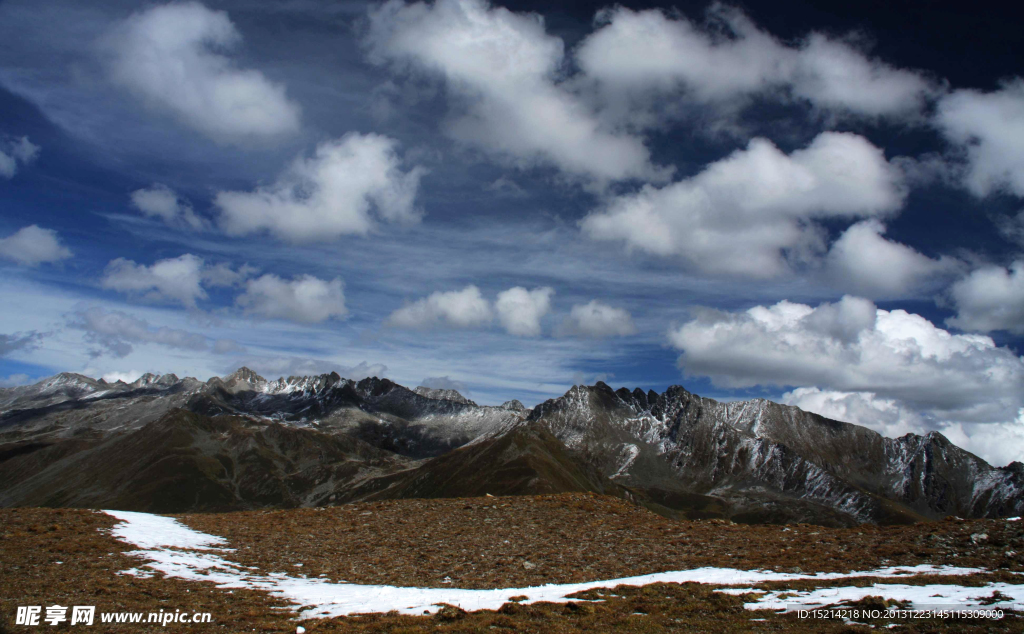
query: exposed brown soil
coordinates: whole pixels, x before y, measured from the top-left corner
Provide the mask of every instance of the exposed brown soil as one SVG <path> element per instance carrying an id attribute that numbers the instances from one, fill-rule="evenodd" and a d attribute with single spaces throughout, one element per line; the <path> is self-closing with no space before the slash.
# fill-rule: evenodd
<path id="1" fill-rule="evenodd" d="M 0 510 L 0 632 L 23 632 L 61 630 L 137 632 L 147 630 L 147 625 L 102 625 L 97 622 L 92 627 L 63 623 L 56 627 L 44 624 L 34 628 L 14 625 L 17 606 L 39 605 L 44 607 L 56 604 L 63 606 L 95 606 L 97 612 L 155 611 L 179 609 L 212 614 L 214 623 L 194 626 L 191 630 L 155 627 L 167 631 L 205 631 L 236 632 L 247 631 L 294 632 L 296 627 L 289 620 L 291 606 L 263 592 L 236 590 L 230 594 L 211 585 L 161 578 L 138 578 L 115 573 L 139 566 L 140 561 L 122 554 L 132 548 L 102 532 L 117 522 L 109 515 L 86 510 L 21 508 Z"/>
<path id="2" fill-rule="evenodd" d="M 314 577 L 322 575 L 334 581 L 411 586 L 437 587 L 447 576 L 454 587 L 475 588 L 510 587 L 607 579 L 708 566 L 799 572 L 844 572 L 893 565 L 941 564 L 1024 571 L 1024 522 L 956 520 L 900 526 L 836 529 L 800 524 L 787 526 L 734 524 L 723 520 L 674 521 L 615 498 L 584 493 L 556 495 L 386 501 L 315 509 L 184 515 L 177 517 L 196 530 L 225 537 L 238 549 L 235 560 L 264 570 L 294 574 L 302 563 L 301 573 Z M 971 536 L 984 533 L 988 538 L 971 541 Z"/>
<path id="3" fill-rule="evenodd" d="M 884 565 L 945 564 L 987 567 L 995 573 L 956 581 L 972 584 L 990 580 L 1020 581 L 1008 571 L 1024 571 L 1024 559 L 1006 552 L 1024 552 L 1024 524 L 999 520 L 946 521 L 902 527 L 831 529 L 808 525 L 752 526 L 713 521 L 674 522 L 615 499 L 582 493 L 550 496 L 388 501 L 330 508 L 179 516 L 190 527 L 227 538 L 236 550 L 228 558 L 267 571 L 364 583 L 439 586 L 447 575 L 454 586 L 470 588 L 506 587 L 605 579 L 708 565 L 804 572 L 862 570 Z M 84 510 L 54 509 L 0 509 L 0 632 L 73 629 L 69 626 L 30 628 L 13 625 L 18 605 L 95 605 L 98 611 L 155 611 L 179 608 L 213 614 L 213 624 L 187 626 L 95 625 L 85 631 L 295 632 L 292 607 L 262 592 L 218 589 L 210 583 L 116 575 L 141 564 L 122 552 L 132 549 L 101 531 L 114 525 L 113 517 Z M 497 610 L 467 614 L 450 607 L 433 616 L 373 615 L 301 622 L 308 632 L 627 632 L 866 631 L 865 627 L 743 609 L 744 598 L 725 595 L 700 584 L 659 584 L 645 587 L 595 591 L 581 595 L 598 603 L 521 605 L 510 603 Z M 1001 621 L 905 621 L 894 632 L 1020 631 L 1022 620 L 1012 615 Z M 841 585 L 867 584 L 872 580 L 844 580 Z M 801 582 L 784 587 L 812 587 L 821 583 Z"/>

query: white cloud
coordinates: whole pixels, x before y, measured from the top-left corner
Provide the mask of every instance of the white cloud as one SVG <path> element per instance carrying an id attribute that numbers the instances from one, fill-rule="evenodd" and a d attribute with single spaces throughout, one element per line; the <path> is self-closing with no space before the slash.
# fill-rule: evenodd
<path id="1" fill-rule="evenodd" d="M 12 374 L 5 377 L 0 377 L 0 387 L 4 388 L 17 387 L 32 384 L 32 379 L 27 374 L 21 373 L 15 373 L 17 374 Z"/>
<path id="2" fill-rule="evenodd" d="M 917 412 L 901 406 L 896 400 L 881 398 L 870 392 L 847 392 L 824 390 L 814 387 L 801 387 L 785 393 L 779 401 L 831 419 L 865 426 L 889 438 L 895 438 L 909 433 L 922 434 L 928 431 L 926 420 Z"/>
<path id="3" fill-rule="evenodd" d="M 432 389 L 448 389 L 457 391 L 464 396 L 469 396 L 471 393 L 467 385 L 463 382 L 452 379 L 448 376 L 442 376 L 440 377 L 427 377 L 420 381 L 419 386 L 426 387 Z"/>
<path id="4" fill-rule="evenodd" d="M 236 269 L 232 269 L 230 265 L 226 263 L 218 263 L 218 264 L 204 268 L 202 272 L 202 280 L 205 285 L 212 287 L 229 287 L 241 285 L 248 279 L 258 272 L 258 269 L 247 264 L 242 265 Z"/>
<path id="5" fill-rule="evenodd" d="M 157 6 L 135 13 L 111 31 L 105 41 L 110 54 L 110 67 L 113 80 L 144 100 L 153 107 L 170 113 L 186 124 L 217 140 L 234 140 L 257 137 L 271 137 L 299 129 L 300 111 L 298 105 L 288 99 L 282 86 L 270 81 L 259 71 L 238 68 L 227 54 L 241 43 L 242 37 L 225 12 L 211 10 L 197 2 L 181 2 Z"/>
<path id="6" fill-rule="evenodd" d="M 6 356 L 11 353 L 20 350 L 31 350 L 38 347 L 43 335 L 34 331 L 24 333 L 0 334 L 0 357 Z"/>
<path id="7" fill-rule="evenodd" d="M 529 291 L 522 287 L 514 287 L 498 294 L 495 304 L 495 308 L 500 322 L 509 334 L 527 337 L 535 337 L 541 334 L 541 318 L 549 312 L 551 305 L 551 298 L 554 294 L 554 289 L 547 287 L 539 288 Z"/>
<path id="8" fill-rule="evenodd" d="M 130 198 L 133 206 L 147 216 L 158 218 L 171 226 L 182 226 L 197 230 L 202 230 L 208 228 L 208 222 L 196 215 L 191 205 L 186 200 L 182 199 L 170 188 L 158 183 L 147 189 L 140 189 L 131 193 Z"/>
<path id="9" fill-rule="evenodd" d="M 21 229 L 8 237 L 0 239 L 0 256 L 26 266 L 37 266 L 42 263 L 52 263 L 72 257 L 73 253 L 62 244 L 56 231 L 42 228 L 36 225 L 30 225 Z"/>
<path id="10" fill-rule="evenodd" d="M 890 116 L 897 117 L 918 115 L 927 98 L 937 90 L 921 75 L 915 72 L 894 68 L 877 59 L 869 58 L 848 43 L 815 32 L 805 40 L 796 54 L 796 64 L 791 82 L 793 94 L 805 99 L 818 108 L 873 117 Z"/>
<path id="11" fill-rule="evenodd" d="M 613 198 L 604 208 L 587 216 L 580 224 L 584 233 L 595 240 L 623 240 L 628 247 L 662 256 L 679 256 L 696 268 L 710 273 L 770 277 L 789 271 L 789 262 L 813 257 L 824 248 L 821 228 L 812 221 L 819 218 L 881 215 L 897 210 L 905 199 L 900 170 L 887 162 L 882 151 L 858 135 L 830 132 L 819 135 L 809 146 L 787 156 L 766 139 L 754 138 L 748 147 L 710 165 L 694 177 L 660 188 L 645 186 L 639 193 Z"/>
<path id="12" fill-rule="evenodd" d="M 683 352 L 678 361 L 687 375 L 709 376 L 715 384 L 728 387 L 775 386 L 813 386 L 829 391 L 870 392 L 884 399 L 894 399 L 916 411 L 929 414 L 938 419 L 965 422 L 1003 422 L 1013 419 L 1024 404 L 1024 359 L 982 335 L 953 335 L 918 315 L 899 310 L 876 310 L 872 320 L 870 301 L 847 297 L 837 304 L 823 304 L 817 308 L 785 301 L 732 314 L 708 309 L 698 312 L 695 319 L 669 331 L 670 343 Z"/>
<path id="13" fill-rule="evenodd" d="M 1024 410 L 1020 410 L 1016 420 L 1002 423 L 984 424 L 974 424 L 954 422 L 940 427 L 939 431 L 956 445 L 981 457 L 991 464 L 998 466 L 1004 466 L 1014 461 L 1020 462 L 1024 456 Z"/>
<path id="14" fill-rule="evenodd" d="M 1024 410 L 1019 411 L 1016 419 L 999 423 L 968 423 L 939 420 L 901 405 L 897 400 L 881 398 L 870 392 L 845 392 L 822 390 L 815 388 L 798 388 L 783 395 L 781 402 L 833 419 L 865 426 L 885 436 L 894 438 L 910 433 L 921 435 L 934 430 L 940 432 L 956 445 L 997 466 L 1002 466 L 1014 461 L 1020 461 L 1024 453 Z"/>
<path id="15" fill-rule="evenodd" d="M 998 266 L 989 266 L 977 269 L 953 285 L 949 293 L 958 311 L 956 317 L 947 320 L 948 324 L 965 330 L 985 332 L 1003 330 L 1024 335 L 1024 260 L 1017 260 L 1008 269 Z"/>
<path id="16" fill-rule="evenodd" d="M 330 319 L 344 319 L 348 313 L 345 303 L 342 279 L 336 278 L 328 282 L 310 275 L 302 275 L 289 281 L 272 274 L 266 274 L 258 278 L 246 281 L 245 292 L 236 298 L 236 304 L 242 308 L 246 314 L 272 319 L 281 319 L 306 324 L 318 323 Z"/>
<path id="17" fill-rule="evenodd" d="M 114 371 L 103 374 L 102 379 L 109 383 L 114 383 L 118 381 L 121 381 L 125 383 L 132 383 L 142 376 L 144 372 L 132 369 L 134 370 L 122 371 Z"/>
<path id="18" fill-rule="evenodd" d="M 816 108 L 836 114 L 850 114 L 871 117 L 916 117 L 934 88 L 918 73 L 897 69 L 868 56 L 849 43 L 812 32 L 797 46 L 788 46 L 761 30 L 739 10 L 715 3 L 708 12 L 708 26 L 697 25 L 684 17 L 670 18 L 660 10 L 635 11 L 621 7 L 599 13 L 600 28 L 585 39 L 577 51 L 577 59 L 588 80 L 592 80 L 617 115 L 637 124 L 646 108 L 681 101 L 714 106 L 716 114 L 733 114 L 755 97 L 806 101 Z"/>
<path id="19" fill-rule="evenodd" d="M 228 263 L 206 264 L 204 259 L 189 253 L 178 257 L 160 260 L 149 267 L 124 258 L 118 258 L 109 262 L 100 283 L 103 288 L 139 296 L 145 301 L 179 303 L 190 308 L 196 308 L 197 301 L 208 297 L 205 287 L 228 287 L 241 286 L 258 271 L 245 263 L 234 270 Z"/>
<path id="20" fill-rule="evenodd" d="M 411 68 L 444 78 L 453 103 L 460 103 L 465 110 L 451 120 L 446 130 L 453 138 L 477 146 L 519 164 L 550 163 L 568 173 L 603 180 L 658 177 L 664 173 L 651 165 L 649 153 L 639 138 L 605 129 L 585 103 L 556 80 L 563 66 L 564 45 L 561 39 L 547 34 L 541 17 L 535 14 L 517 14 L 500 7 L 492 7 L 484 0 L 438 0 L 431 5 L 390 0 L 371 13 L 371 24 L 366 40 L 373 60 L 401 69 Z"/>
<path id="21" fill-rule="evenodd" d="M 265 230 L 284 240 L 299 242 L 331 240 L 346 234 L 366 235 L 375 225 L 371 207 L 380 219 L 389 222 L 417 222 L 420 216 L 414 202 L 423 170 L 417 167 L 403 173 L 396 153 L 397 141 L 378 135 L 353 133 L 319 145 L 313 158 L 296 160 L 273 186 L 259 188 L 253 192 L 218 192 L 214 203 L 222 210 L 220 224 L 229 235 L 243 235 Z"/>
<path id="22" fill-rule="evenodd" d="M 964 178 L 965 185 L 976 196 L 985 196 L 997 191 L 1006 190 L 1018 196 L 1024 196 L 1024 79 L 1017 78 L 1004 84 L 1000 90 L 986 93 L 975 90 L 956 90 L 939 101 L 934 123 L 949 141 L 964 149 L 967 157 L 967 167 Z"/>
<path id="23" fill-rule="evenodd" d="M 96 306 L 78 308 L 68 318 L 68 326 L 86 332 L 86 340 L 97 345 L 102 349 L 91 352 L 94 357 L 104 354 L 119 358 L 125 357 L 133 351 L 135 344 L 155 344 L 172 348 L 199 351 L 208 350 L 207 338 L 202 335 L 184 330 L 165 327 L 153 327 L 145 320 L 120 311 L 104 309 Z"/>
<path id="24" fill-rule="evenodd" d="M 629 312 L 624 309 L 613 307 L 593 299 L 590 303 L 574 305 L 569 314 L 559 328 L 557 334 L 568 336 L 578 336 L 600 338 L 618 336 L 628 336 L 636 333 L 636 328 Z"/>
<path id="25" fill-rule="evenodd" d="M 187 307 L 195 308 L 197 300 L 206 298 L 207 294 L 201 285 L 204 262 L 202 258 L 191 254 L 185 254 L 179 257 L 161 260 L 150 266 L 141 265 L 123 258 L 117 258 L 108 264 L 101 282 L 103 288 L 131 294 L 140 294 L 146 301 L 168 301 L 177 302 Z"/>
<path id="26" fill-rule="evenodd" d="M 525 198 L 530 195 L 524 188 L 506 175 L 503 175 L 485 187 L 486 190 L 496 196 L 510 198 Z"/>
<path id="27" fill-rule="evenodd" d="M 884 238 L 885 225 L 874 218 L 851 225 L 833 244 L 827 257 L 826 264 L 827 273 L 838 287 L 846 291 L 869 297 L 895 297 L 914 291 L 931 282 L 940 274 L 952 272 L 957 264 L 945 258 L 934 260 L 903 244 Z"/>
<path id="28" fill-rule="evenodd" d="M 16 174 L 19 164 L 25 165 L 35 160 L 40 152 L 40 147 L 30 142 L 26 135 L 15 141 L 6 141 L 0 142 L 0 177 L 11 179 Z"/>
<path id="29" fill-rule="evenodd" d="M 394 327 L 412 329 L 427 329 L 443 325 L 458 328 L 468 328 L 482 326 L 492 322 L 493 316 L 489 302 L 483 298 L 478 287 L 470 285 L 458 291 L 437 292 L 393 312 L 387 320 L 387 324 Z"/>
<path id="30" fill-rule="evenodd" d="M 999 232 L 1007 239 L 1024 248 L 1024 209 L 1014 215 L 998 216 L 994 219 Z"/>

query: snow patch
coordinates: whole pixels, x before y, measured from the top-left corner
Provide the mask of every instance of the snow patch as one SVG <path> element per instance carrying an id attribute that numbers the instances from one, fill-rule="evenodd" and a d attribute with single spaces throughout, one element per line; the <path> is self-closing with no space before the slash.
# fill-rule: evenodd
<path id="1" fill-rule="evenodd" d="M 1024 601 L 1024 585 L 1001 583 L 990 583 L 983 586 L 970 587 L 948 584 L 915 585 L 897 584 L 875 584 L 865 587 L 839 587 L 821 588 L 811 591 L 784 590 L 767 593 L 753 602 L 745 603 L 744 607 L 750 610 L 763 610 L 792 611 L 857 601 L 869 596 L 880 596 L 884 599 L 909 602 L 918 609 L 924 606 L 955 605 L 959 609 L 979 608 L 1020 610 Z M 765 592 L 747 589 L 742 592 L 730 589 L 716 591 L 740 594 L 747 592 Z M 993 599 L 995 592 L 999 592 L 1003 598 Z"/>
<path id="2" fill-rule="evenodd" d="M 111 529 L 111 535 L 119 540 L 147 550 L 174 547 L 193 550 L 208 550 L 233 551 L 233 549 L 220 547 L 228 542 L 224 538 L 195 531 L 172 518 L 145 513 L 124 511 L 104 510 L 103 512 L 122 521 Z"/>

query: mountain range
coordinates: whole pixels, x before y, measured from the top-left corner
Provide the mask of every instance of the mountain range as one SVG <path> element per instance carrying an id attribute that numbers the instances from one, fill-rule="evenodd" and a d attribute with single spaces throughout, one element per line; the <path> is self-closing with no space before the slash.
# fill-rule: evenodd
<path id="1" fill-rule="evenodd" d="M 247 368 L 205 381 L 148 373 L 132 383 L 104 381 L 66 372 L 28 386 L 0 389 L 0 506 L 98 507 L 156 512 L 223 511 L 269 507 L 323 506 L 348 502 L 413 497 L 450 497 L 590 491 L 622 497 L 672 518 L 721 518 L 741 522 L 805 522 L 836 526 L 906 523 L 949 516 L 994 517 L 1024 514 L 1024 464 L 994 467 L 934 432 L 888 439 L 868 429 L 762 399 L 722 404 L 673 385 L 663 393 L 597 385 L 576 387 L 529 410 L 516 400 L 495 407 L 478 405 L 455 391 L 417 387 L 414 391 L 386 379 L 347 380 L 336 373 L 268 381 Z"/>

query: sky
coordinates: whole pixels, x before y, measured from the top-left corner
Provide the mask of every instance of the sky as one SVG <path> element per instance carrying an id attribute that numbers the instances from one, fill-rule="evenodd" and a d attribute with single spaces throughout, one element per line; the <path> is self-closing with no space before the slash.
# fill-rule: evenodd
<path id="1" fill-rule="evenodd" d="M 1024 457 L 1024 83 L 1018 15 L 961 4 L 779 2 L 717 3 L 488 3 L 482 0 L 347 2 L 226 0 L 161 3 L 6 0 L 0 14 L 0 385 L 19 386 L 62 371 L 130 381 L 147 371 L 208 379 L 245 365 L 269 378 L 336 371 L 352 380 L 381 375 L 404 385 L 455 388 L 484 405 L 515 398 L 531 406 L 584 382 L 662 390 L 673 384 L 721 401 L 764 397 L 897 436 L 934 430 L 998 466 Z"/>

